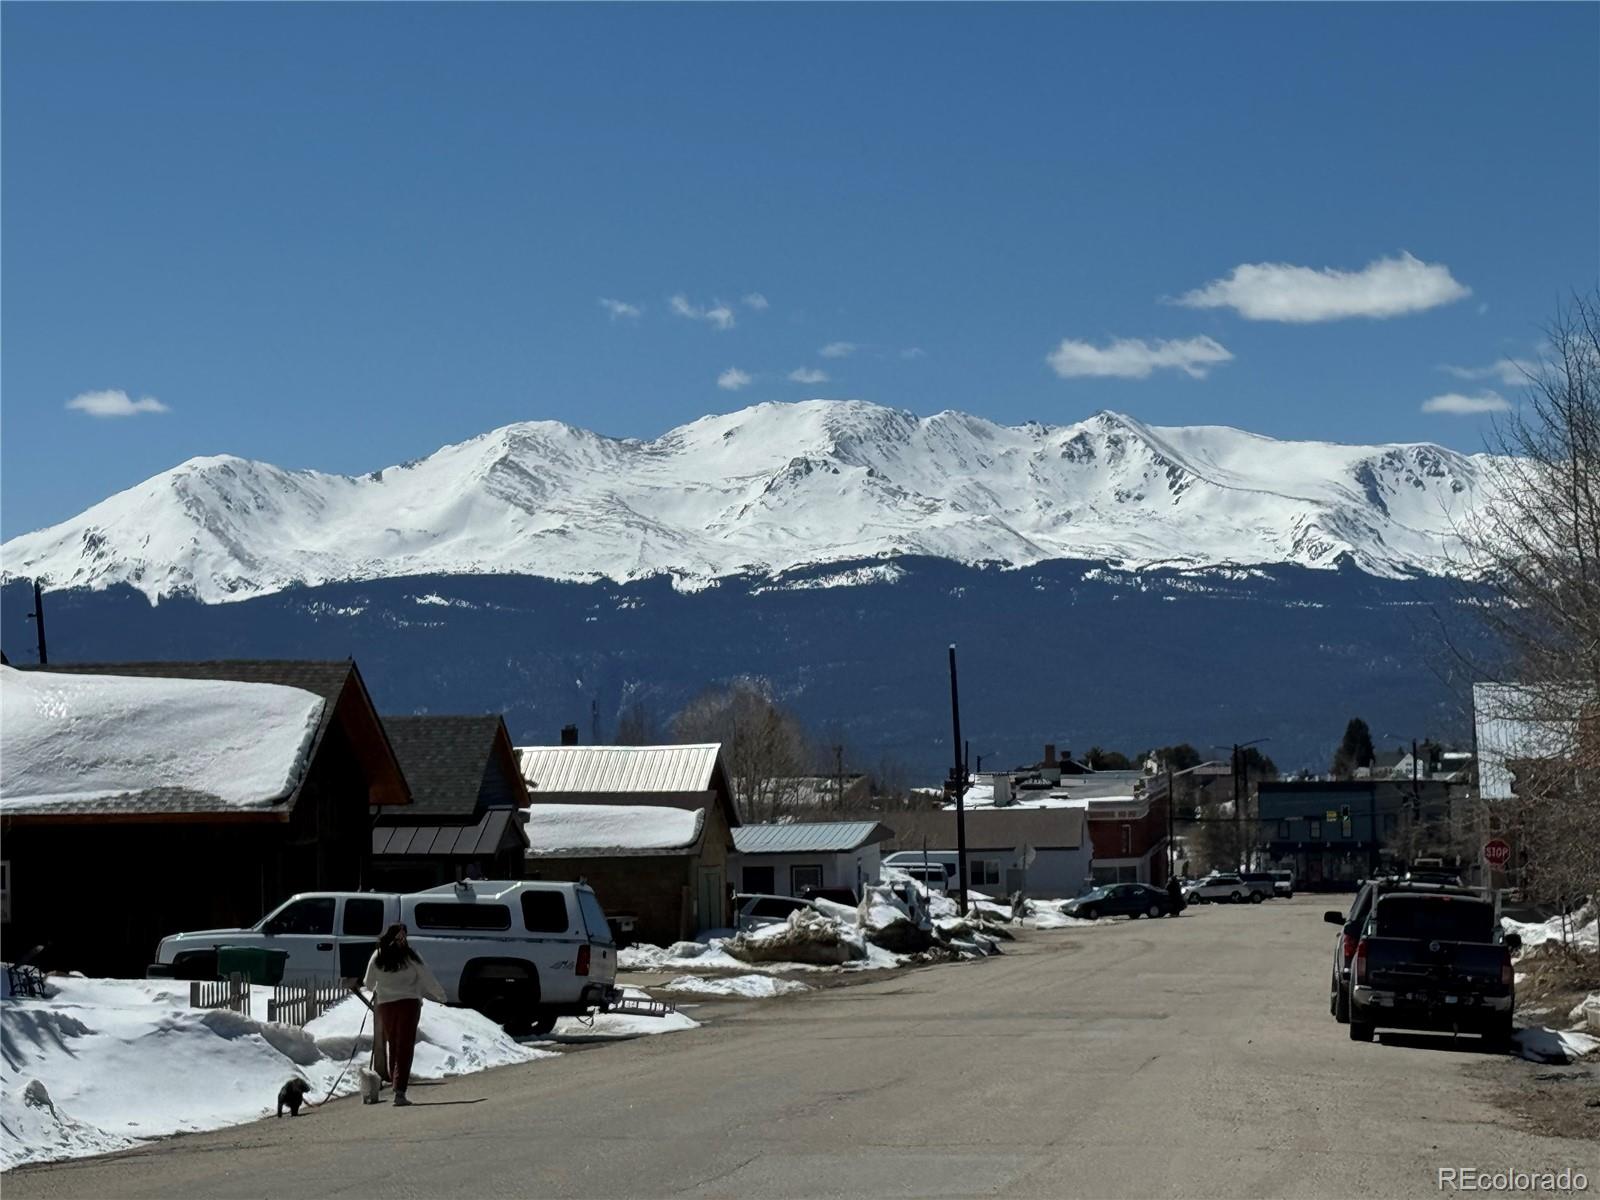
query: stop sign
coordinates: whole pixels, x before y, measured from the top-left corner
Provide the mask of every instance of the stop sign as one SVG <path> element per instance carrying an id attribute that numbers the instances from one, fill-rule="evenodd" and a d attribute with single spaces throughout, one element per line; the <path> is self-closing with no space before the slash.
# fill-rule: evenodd
<path id="1" fill-rule="evenodd" d="M 1482 853 L 1484 862 L 1493 867 L 1498 868 L 1504 866 L 1510 858 L 1511 846 L 1502 838 L 1490 838 L 1484 845 Z"/>

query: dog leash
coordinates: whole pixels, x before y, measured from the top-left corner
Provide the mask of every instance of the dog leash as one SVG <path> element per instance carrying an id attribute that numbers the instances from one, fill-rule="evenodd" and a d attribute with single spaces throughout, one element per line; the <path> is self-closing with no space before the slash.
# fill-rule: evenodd
<path id="1" fill-rule="evenodd" d="M 365 1028 L 368 1016 L 373 1015 L 374 1011 L 373 1006 L 360 991 L 354 991 L 353 994 L 360 998 L 368 1011 L 362 1018 L 360 1026 L 354 1039 L 349 1057 L 323 1099 L 319 1101 L 308 1101 L 309 1105 L 319 1107 L 332 1099 L 338 1085 L 344 1078 L 359 1048 L 359 1040 Z"/>

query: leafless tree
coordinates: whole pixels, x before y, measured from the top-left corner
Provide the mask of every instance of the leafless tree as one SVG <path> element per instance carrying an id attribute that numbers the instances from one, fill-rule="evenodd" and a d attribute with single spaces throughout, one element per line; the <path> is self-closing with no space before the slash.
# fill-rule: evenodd
<path id="1" fill-rule="evenodd" d="M 801 780 L 811 760 L 810 743 L 798 718 L 775 702 L 764 680 L 740 679 L 724 686 L 711 688 L 694 698 L 672 720 L 673 736 L 686 742 L 720 742 L 742 820 L 769 821 L 795 813 Z"/>
<path id="2" fill-rule="evenodd" d="M 1493 600 L 1481 607 L 1482 618 L 1506 653 L 1505 676 L 1519 686 L 1498 689 L 1497 712 L 1479 715 L 1510 723 L 1531 743 L 1514 768 L 1516 801 L 1498 817 L 1516 836 L 1526 869 L 1522 882 L 1533 898 L 1567 906 L 1600 893 L 1600 292 L 1574 297 L 1549 325 L 1547 354 L 1530 372 L 1520 407 L 1496 425 L 1486 472 L 1488 498 L 1464 536 L 1471 573 L 1489 587 Z"/>
<path id="3" fill-rule="evenodd" d="M 661 730 L 655 712 L 645 701 L 637 700 L 626 705 L 619 714 L 615 740 L 618 745 L 648 746 L 658 744 L 663 740 Z"/>

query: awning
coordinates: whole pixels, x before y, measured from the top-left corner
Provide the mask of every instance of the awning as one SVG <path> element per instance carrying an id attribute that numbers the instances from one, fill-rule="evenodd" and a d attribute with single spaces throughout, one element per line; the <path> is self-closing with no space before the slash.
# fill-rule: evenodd
<path id="1" fill-rule="evenodd" d="M 514 827 L 519 848 L 526 849 L 526 840 L 513 808 L 490 808 L 475 824 L 387 824 L 374 827 L 372 848 L 374 856 L 418 858 L 472 858 L 492 856 L 498 852 L 505 839 L 508 826 Z"/>

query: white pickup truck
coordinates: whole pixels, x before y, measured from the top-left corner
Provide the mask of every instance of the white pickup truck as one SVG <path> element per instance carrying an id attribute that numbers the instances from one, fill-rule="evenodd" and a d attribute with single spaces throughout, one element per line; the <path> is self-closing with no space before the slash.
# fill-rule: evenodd
<path id="1" fill-rule="evenodd" d="M 616 949 L 607 918 L 593 890 L 581 883 L 473 880 L 414 893 L 303 893 L 294 896 L 251 928 L 178 933 L 162 939 L 148 975 L 192 979 L 216 979 L 218 948 L 237 947 L 286 951 L 284 983 L 328 982 L 361 977 L 382 931 L 395 921 L 407 925 L 410 943 L 445 988 L 449 1003 L 476 1009 L 515 1033 L 548 1033 L 558 1017 L 614 1008 L 623 1000 L 615 985 Z"/>

